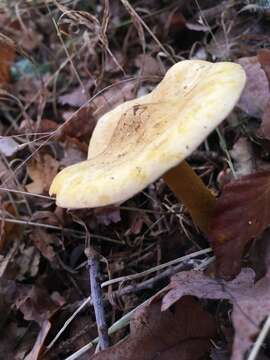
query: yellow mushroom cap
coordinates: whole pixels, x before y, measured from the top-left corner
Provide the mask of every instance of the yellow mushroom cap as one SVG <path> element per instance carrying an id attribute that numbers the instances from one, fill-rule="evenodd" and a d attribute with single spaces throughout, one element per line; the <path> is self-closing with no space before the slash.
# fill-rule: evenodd
<path id="1" fill-rule="evenodd" d="M 54 179 L 50 189 L 50 194 L 56 194 L 56 205 L 67 208 L 80 208 L 104 206 L 125 201 L 161 176 L 168 170 L 178 164 L 194 151 L 209 134 L 230 112 L 238 100 L 245 84 L 245 72 L 239 64 L 228 62 L 213 63 L 197 60 L 186 60 L 178 63 L 171 67 L 157 87 L 149 94 L 134 100 L 123 103 L 100 118 L 92 136 L 89 148 L 88 160 L 79 163 L 68 167 L 61 171 Z"/>

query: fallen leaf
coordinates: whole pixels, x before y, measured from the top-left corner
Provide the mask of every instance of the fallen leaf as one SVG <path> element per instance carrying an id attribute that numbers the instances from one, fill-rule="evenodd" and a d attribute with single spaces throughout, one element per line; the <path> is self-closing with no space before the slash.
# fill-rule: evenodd
<path id="1" fill-rule="evenodd" d="M 50 321 L 46 320 L 44 320 L 37 338 L 36 339 L 34 346 L 30 353 L 23 359 L 26 360 L 38 360 L 39 356 L 42 351 L 45 340 L 50 330 L 51 326 L 51 325 Z"/>
<path id="2" fill-rule="evenodd" d="M 27 168 L 27 172 L 33 181 L 33 182 L 27 185 L 26 186 L 27 191 L 33 193 L 37 194 L 41 194 L 48 191 L 50 186 L 53 179 L 56 175 L 58 171 L 59 163 L 58 161 L 48 154 L 45 154 L 33 159 L 28 163 Z"/>
<path id="3" fill-rule="evenodd" d="M 81 145 L 78 140 L 74 138 L 70 138 L 63 144 L 64 148 L 64 157 L 61 159 L 60 164 L 65 167 L 75 164 L 86 159 L 86 153 Z"/>
<path id="4" fill-rule="evenodd" d="M 69 93 L 62 95 L 58 97 L 58 102 L 63 105 L 69 105 L 75 107 L 80 107 L 84 105 L 89 99 L 89 95 L 88 92 L 90 88 L 93 84 L 93 80 L 89 80 L 84 86 L 84 88 L 81 87 L 83 86 L 80 86 L 74 89 Z"/>
<path id="5" fill-rule="evenodd" d="M 264 109 L 264 111 L 262 115 L 262 120 L 261 125 L 257 132 L 257 135 L 261 138 L 270 140 L 270 101 L 268 101 Z"/>
<path id="6" fill-rule="evenodd" d="M 265 72 L 262 67 L 262 66 L 258 60 L 257 55 L 253 57 L 247 57 L 238 59 L 238 63 L 243 66 L 247 76 L 247 80 L 246 85 L 243 91 L 239 101 L 238 106 L 250 116 L 260 118 L 265 108 L 267 103 L 270 99 L 270 95 L 268 79 Z"/>
<path id="7" fill-rule="evenodd" d="M 35 229 L 31 232 L 30 237 L 33 242 L 35 246 L 41 253 L 44 257 L 48 259 L 51 263 L 55 263 L 56 254 L 52 245 L 57 244 L 56 237 L 54 234 L 47 233 L 47 232 L 39 228 Z"/>
<path id="8" fill-rule="evenodd" d="M 0 152 L 4 155 L 8 157 L 9 157 L 15 154 L 21 148 L 22 148 L 12 137 L 0 137 Z"/>
<path id="9" fill-rule="evenodd" d="M 28 291 L 21 294 L 15 300 L 16 306 L 23 314 L 25 320 L 30 321 L 34 321 L 38 323 L 42 327 L 45 320 L 48 320 L 64 305 L 65 301 L 59 294 L 55 294 L 49 295 L 45 288 L 41 288 L 36 286 L 32 286 Z"/>
<path id="10" fill-rule="evenodd" d="M 15 45 L 9 38 L 2 36 L 0 38 L 0 84 L 3 85 L 10 82 L 11 78 L 10 71 L 11 64 L 15 58 Z"/>
<path id="11" fill-rule="evenodd" d="M 157 59 L 148 54 L 140 54 L 136 57 L 135 61 L 135 65 L 140 69 L 142 76 L 161 76 L 162 74 L 162 70 L 160 64 Z"/>
<path id="12" fill-rule="evenodd" d="M 252 146 L 248 138 L 244 137 L 242 137 L 238 139 L 238 140 L 233 146 L 232 151 L 231 149 L 230 154 L 231 156 L 234 161 L 234 167 L 236 176 L 239 177 L 247 175 L 251 173 L 254 169 L 254 161 L 253 157 Z"/>
<path id="13" fill-rule="evenodd" d="M 61 130 L 62 137 L 60 138 L 65 139 L 68 137 L 75 138 L 88 144 L 91 136 L 96 124 L 96 119 L 93 115 L 93 106 L 88 105 L 81 108 L 75 112 L 68 111 L 63 113 L 63 117 L 66 122 Z"/>
<path id="14" fill-rule="evenodd" d="M 210 226 L 209 238 L 211 242 L 216 256 L 217 268 L 217 274 L 223 278 L 231 278 L 239 273 L 241 268 L 241 258 L 248 243 L 255 237 L 260 235 L 270 222 L 270 171 L 260 171 L 231 182 L 225 186 L 221 195 L 217 200 L 216 208 Z"/>
<path id="15" fill-rule="evenodd" d="M 60 104 L 65 105 L 70 105 L 76 107 L 80 107 L 85 103 L 87 102 L 88 98 L 87 93 L 80 87 L 79 87 L 75 89 L 70 93 L 60 96 L 59 95 L 58 101 Z"/>
<path id="16" fill-rule="evenodd" d="M 33 321 L 37 322 L 40 326 L 40 330 L 33 347 L 31 352 L 24 358 L 30 360 L 37 360 L 39 356 L 43 349 L 43 345 L 51 327 L 50 319 L 65 303 L 64 297 L 63 299 L 60 294 L 56 292 L 50 295 L 45 289 L 35 286 L 17 286 L 18 289 L 16 295 L 12 301 L 15 302 L 16 306 L 23 314 L 25 320 L 29 321 Z"/>
<path id="17" fill-rule="evenodd" d="M 201 272 L 192 270 L 179 273 L 173 276 L 169 285 L 166 289 L 166 293 L 162 301 L 162 310 L 166 310 L 185 295 L 192 295 L 200 298 L 209 299 L 227 299 L 233 304 L 232 320 L 235 331 L 231 360 L 243 360 L 246 352 L 249 349 L 258 333 L 262 322 L 270 313 L 270 275 L 269 273 L 254 285 L 254 281 L 255 273 L 250 269 L 246 268 L 233 280 L 229 282 L 210 278 Z"/>
<path id="18" fill-rule="evenodd" d="M 97 219 L 97 223 L 100 224 L 102 224 L 106 226 L 110 225 L 112 223 L 119 223 L 117 222 L 121 221 L 120 208 L 118 207 L 114 207 L 110 206 L 112 207 L 103 207 L 94 209 L 94 212 Z"/>
<path id="19" fill-rule="evenodd" d="M 160 302 L 152 303 L 137 310 L 131 321 L 129 338 L 117 344 L 112 347 L 93 356 L 90 360 L 146 360 L 157 359 L 164 360 L 168 359 L 173 360 L 193 360 L 200 359 L 209 351 L 210 345 L 210 338 L 214 336 L 216 331 L 215 322 L 211 315 L 205 311 L 197 301 L 190 297 L 185 297 L 175 304 L 173 308 L 162 312 L 160 308 Z"/>
<path id="20" fill-rule="evenodd" d="M 264 49 L 260 49 L 257 54 L 258 61 L 259 61 L 262 67 L 265 72 L 269 82 L 270 80 L 270 50 L 269 50 L 265 48 Z"/>
<path id="21" fill-rule="evenodd" d="M 126 101 L 133 99 L 135 95 L 134 92 L 134 81 L 128 82 L 121 82 L 117 85 L 109 88 L 96 97 L 93 102 L 96 108 L 93 115 L 97 118 L 99 118 L 106 113 L 114 108 L 118 105 Z"/>

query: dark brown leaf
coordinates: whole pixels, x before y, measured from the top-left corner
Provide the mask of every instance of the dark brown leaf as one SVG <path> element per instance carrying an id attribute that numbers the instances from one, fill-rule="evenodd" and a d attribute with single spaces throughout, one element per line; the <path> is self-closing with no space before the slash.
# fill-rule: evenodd
<path id="1" fill-rule="evenodd" d="M 2 85 L 7 83 L 10 82 L 10 67 L 15 57 L 15 47 L 12 41 L 11 41 L 7 38 L 3 37 L 0 37 L 0 84 Z"/>
<path id="2" fill-rule="evenodd" d="M 238 180 L 233 181 L 224 187 L 222 194 L 218 199 L 215 212 L 210 227 L 210 232 L 209 236 L 213 246 L 217 261 L 217 274 L 224 278 L 231 278 L 239 273 L 241 266 L 241 258 L 247 245 L 252 239 L 261 234 L 264 229 L 270 224 L 270 171 L 261 171 L 246 176 Z"/>
<path id="3" fill-rule="evenodd" d="M 227 299 L 232 303 L 233 307 L 232 319 L 235 331 L 235 334 L 231 360 L 242 360 L 246 352 L 250 347 L 260 329 L 261 322 L 269 315 L 270 309 L 270 277 L 269 273 L 254 285 L 254 272 L 250 269 L 243 269 L 237 278 L 229 282 L 213 279 L 198 271 L 187 271 L 179 273 L 172 277 L 170 285 L 167 288 L 167 293 L 164 297 L 162 303 L 162 309 L 166 310 L 185 295 L 193 295 L 200 298 L 211 299 Z"/>
<path id="4" fill-rule="evenodd" d="M 87 105 L 82 107 L 77 111 L 73 114 L 71 111 L 63 113 L 63 117 L 66 122 L 61 130 L 61 138 L 65 139 L 68 137 L 75 138 L 88 144 L 89 140 L 94 129 L 96 124 L 96 119 L 93 115 L 93 109 L 91 105 Z"/>
<path id="5" fill-rule="evenodd" d="M 137 310 L 131 322 L 131 333 L 128 339 L 112 347 L 93 356 L 91 360 L 147 360 L 158 359 L 163 360 L 167 359 L 174 360 L 192 360 L 201 359 L 205 353 L 209 350 L 210 338 L 215 335 L 216 330 L 214 320 L 201 306 L 201 305 L 190 297 L 185 297 L 177 302 L 173 308 L 162 312 L 160 306 L 160 302 L 154 303 Z"/>
<path id="6" fill-rule="evenodd" d="M 35 321 L 42 326 L 45 320 L 49 320 L 55 312 L 59 310 L 63 306 L 65 302 L 63 298 L 59 294 L 55 293 L 50 296 L 46 290 L 35 286 L 33 286 L 27 291 L 25 291 L 16 298 L 16 306 L 23 314 L 25 320 L 31 321 Z"/>
<path id="7" fill-rule="evenodd" d="M 262 67 L 265 72 L 269 82 L 270 80 L 270 50 L 268 49 L 260 49 L 258 52 L 257 56 L 258 60 L 260 63 Z"/>
<path id="8" fill-rule="evenodd" d="M 43 155 L 32 159 L 27 165 L 27 170 L 28 174 L 31 178 L 33 180 L 30 184 L 26 185 L 27 191 L 31 193 L 41 194 L 48 191 L 50 186 L 53 179 L 56 175 L 59 167 L 59 162 L 52 157 L 52 156 L 48 154 Z"/>

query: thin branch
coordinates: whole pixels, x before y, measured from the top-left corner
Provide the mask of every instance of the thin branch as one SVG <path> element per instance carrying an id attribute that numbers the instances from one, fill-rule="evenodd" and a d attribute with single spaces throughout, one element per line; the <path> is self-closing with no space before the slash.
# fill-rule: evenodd
<path id="1" fill-rule="evenodd" d="M 178 264 L 181 262 L 191 259 L 198 256 L 206 254 L 213 251 L 212 250 L 211 248 L 207 248 L 181 257 L 159 265 L 151 268 L 140 273 L 133 274 L 131 275 L 123 276 L 103 282 L 101 285 L 102 288 L 116 283 L 121 282 L 133 280 L 142 277 L 146 276 L 152 273 L 160 270 L 164 268 Z"/>
<path id="2" fill-rule="evenodd" d="M 91 291 L 91 296 L 95 314 L 97 327 L 99 338 L 99 343 L 101 350 L 103 350 L 109 347 L 109 343 L 108 328 L 106 322 L 103 299 L 100 283 L 101 276 L 100 271 L 99 256 L 97 252 L 93 248 L 89 246 L 89 247 L 85 249 L 85 253 L 88 259 L 89 272 L 89 276 Z"/>

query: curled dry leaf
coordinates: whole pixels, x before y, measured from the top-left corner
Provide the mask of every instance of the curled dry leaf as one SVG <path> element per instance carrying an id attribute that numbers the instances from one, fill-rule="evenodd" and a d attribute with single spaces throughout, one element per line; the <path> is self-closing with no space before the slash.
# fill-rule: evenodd
<path id="1" fill-rule="evenodd" d="M 59 165 L 58 161 L 48 154 L 44 154 L 39 157 L 32 159 L 27 166 L 27 171 L 33 182 L 27 185 L 26 186 L 27 191 L 32 193 L 41 194 L 44 192 L 48 192 L 50 186 L 53 179 L 57 173 Z"/>
<path id="2" fill-rule="evenodd" d="M 23 313 L 25 320 L 37 322 L 40 326 L 40 330 L 33 347 L 31 351 L 24 359 L 31 360 L 37 360 L 40 354 L 43 349 L 44 342 L 49 332 L 51 325 L 50 318 L 65 304 L 65 300 L 61 296 L 59 293 L 54 293 L 50 295 L 48 293 L 44 288 L 40 288 L 35 286 L 31 286 L 26 292 L 25 287 L 23 292 L 17 296 L 16 301 L 16 305 L 19 310 Z"/>
<path id="3" fill-rule="evenodd" d="M 58 293 L 54 293 L 50 296 L 44 288 L 33 286 L 27 290 L 29 291 L 25 291 L 16 298 L 16 306 L 23 314 L 25 320 L 30 321 L 35 321 L 42 327 L 44 320 L 49 320 L 55 313 L 57 311 L 64 305 L 65 301 Z"/>
<path id="4" fill-rule="evenodd" d="M 211 299 L 227 299 L 232 303 L 233 307 L 232 319 L 235 331 L 233 347 L 231 360 L 243 360 L 246 352 L 250 347 L 252 343 L 259 331 L 261 323 L 270 313 L 270 275 L 269 273 L 254 285 L 254 279 L 255 275 L 253 270 L 245 268 L 234 280 L 229 282 L 213 279 L 205 275 L 201 272 L 195 271 L 185 271 L 177 274 L 172 277 L 171 282 L 167 288 L 167 292 L 163 298 L 162 305 L 162 309 L 166 310 L 185 295 L 193 295 L 200 298 Z"/>
<path id="5" fill-rule="evenodd" d="M 262 66 L 258 60 L 257 56 L 252 57 L 239 58 L 238 63 L 242 65 L 245 70 L 247 76 L 247 80 L 246 85 L 239 101 L 238 106 L 250 116 L 260 118 L 270 98 L 270 95 L 268 79 L 265 72 L 262 67 Z"/>
<path id="6" fill-rule="evenodd" d="M 9 82 L 10 82 L 11 78 L 10 73 L 10 67 L 15 57 L 15 46 L 13 42 L 7 38 L 3 36 L 0 36 L 0 85 L 3 85 Z"/>
<path id="7" fill-rule="evenodd" d="M 241 259 L 247 245 L 252 239 L 261 234 L 270 222 L 270 170 L 266 171 L 260 171 L 231 182 L 225 186 L 221 195 L 217 200 L 216 208 L 210 226 L 209 237 L 213 247 L 216 256 L 218 276 L 229 279 L 238 274 L 241 268 Z"/>
<path id="8" fill-rule="evenodd" d="M 215 336 L 216 331 L 215 322 L 211 315 L 205 311 L 197 301 L 190 297 L 186 297 L 175 303 L 174 307 L 165 311 L 161 311 L 160 302 L 152 303 L 137 310 L 131 322 L 131 333 L 129 338 L 119 343 L 114 346 L 91 357 L 91 360 L 145 360 L 158 359 L 163 360 L 167 359 L 174 360 L 192 360 L 201 359 L 209 349 L 211 337 Z"/>

